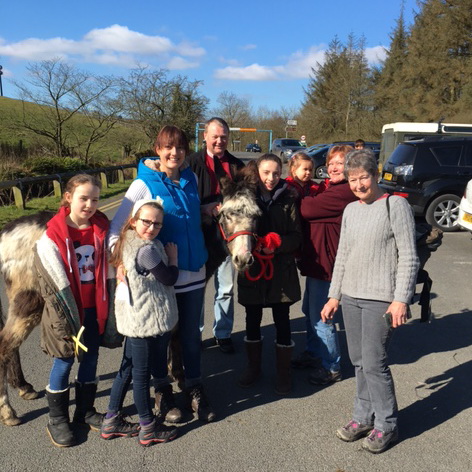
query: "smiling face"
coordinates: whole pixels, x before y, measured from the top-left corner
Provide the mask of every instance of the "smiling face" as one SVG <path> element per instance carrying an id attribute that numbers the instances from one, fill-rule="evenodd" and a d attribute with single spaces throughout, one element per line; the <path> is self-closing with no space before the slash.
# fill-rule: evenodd
<path id="1" fill-rule="evenodd" d="M 218 122 L 211 122 L 204 133 L 204 138 L 206 142 L 207 151 L 211 156 L 215 155 L 219 157 L 222 157 L 227 149 L 229 134 L 227 129 Z"/>
<path id="2" fill-rule="evenodd" d="M 348 182 L 351 190 L 358 199 L 365 203 L 371 203 L 381 196 L 383 192 L 378 185 L 377 180 L 377 176 L 372 175 L 363 168 L 358 168 L 349 172 Z"/>
<path id="3" fill-rule="evenodd" d="M 72 192 L 65 192 L 64 196 L 71 210 L 69 217 L 78 227 L 89 226 L 89 220 L 97 210 L 100 192 L 100 189 L 96 186 L 90 183 L 84 183 L 76 186 Z"/>
<path id="4" fill-rule="evenodd" d="M 270 160 L 262 160 L 258 168 L 260 182 L 262 189 L 270 192 L 276 187 L 280 180 L 281 176 L 281 169 L 277 162 Z"/>
<path id="5" fill-rule="evenodd" d="M 338 183 L 345 180 L 344 172 L 345 160 L 345 155 L 342 153 L 334 153 L 328 163 L 327 169 L 329 177 L 331 183 Z"/>
<path id="6" fill-rule="evenodd" d="M 130 223 L 140 238 L 144 240 L 152 240 L 156 238 L 159 233 L 163 223 L 163 218 L 164 216 L 162 211 L 149 205 L 143 205 L 135 216 L 130 219 Z"/>
<path id="7" fill-rule="evenodd" d="M 172 175 L 179 170 L 185 159 L 186 152 L 184 146 L 167 144 L 160 147 L 156 147 L 156 152 L 160 158 L 160 170 L 168 175 Z"/>

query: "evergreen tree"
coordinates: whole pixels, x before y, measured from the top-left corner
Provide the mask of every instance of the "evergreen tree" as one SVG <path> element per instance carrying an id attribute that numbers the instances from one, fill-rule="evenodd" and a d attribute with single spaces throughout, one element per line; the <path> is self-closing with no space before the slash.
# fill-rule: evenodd
<path id="1" fill-rule="evenodd" d="M 400 15 L 396 22 L 396 26 L 393 32 L 390 36 L 391 42 L 389 49 L 386 50 L 386 58 L 382 63 L 380 68 L 375 71 L 375 105 L 379 113 L 380 118 L 383 123 L 408 119 L 406 110 L 403 110 L 398 100 L 399 95 L 402 93 L 404 80 L 404 65 L 407 53 L 407 44 L 408 34 L 405 26 L 404 17 L 404 9 L 402 5 Z"/>
<path id="2" fill-rule="evenodd" d="M 404 69 L 405 73 L 403 89 L 399 95 L 400 106 L 409 110 L 408 116 L 415 121 L 435 121 L 443 116 L 449 120 L 460 112 L 470 100 L 471 44 L 472 9 L 470 0 L 427 0 L 420 3 L 421 10 L 416 17 L 407 44 L 408 51 Z"/>
<path id="3" fill-rule="evenodd" d="M 300 127 L 304 132 L 321 140 L 352 139 L 361 136 L 366 136 L 366 128 L 373 112 L 372 95 L 372 75 L 367 63 L 365 55 L 363 38 L 358 40 L 350 34 L 347 45 L 343 45 L 337 37 L 332 40 L 325 54 L 325 60 L 323 64 L 317 64 L 318 68 L 312 68 L 312 75 L 305 91 L 305 98 L 300 115 Z"/>

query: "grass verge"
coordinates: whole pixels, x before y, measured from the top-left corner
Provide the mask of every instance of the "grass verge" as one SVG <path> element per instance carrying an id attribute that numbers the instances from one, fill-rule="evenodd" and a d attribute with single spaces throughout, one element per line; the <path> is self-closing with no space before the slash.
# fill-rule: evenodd
<path id="1" fill-rule="evenodd" d="M 20 209 L 15 206 L 8 206 L 0 207 L 0 229 L 7 223 L 22 216 L 36 213 L 43 210 L 56 211 L 59 207 L 60 199 L 59 197 L 49 196 L 51 197 L 46 197 L 28 200 L 25 205 L 26 209 Z M 126 192 L 131 182 L 130 180 L 124 183 L 120 183 L 110 184 L 108 188 L 102 189 L 100 196 L 100 201 L 120 194 Z"/>

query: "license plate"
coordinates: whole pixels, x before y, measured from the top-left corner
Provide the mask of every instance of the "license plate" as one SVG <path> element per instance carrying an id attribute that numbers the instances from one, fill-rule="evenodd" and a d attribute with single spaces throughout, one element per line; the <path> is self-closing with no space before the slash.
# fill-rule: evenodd
<path id="1" fill-rule="evenodd" d="M 383 176 L 384 180 L 386 180 L 391 181 L 393 176 L 391 173 L 386 173 L 388 172 L 384 173 L 384 178 Z"/>
<path id="2" fill-rule="evenodd" d="M 472 215 L 467 213 L 464 213 L 462 218 L 465 222 L 472 223 Z"/>

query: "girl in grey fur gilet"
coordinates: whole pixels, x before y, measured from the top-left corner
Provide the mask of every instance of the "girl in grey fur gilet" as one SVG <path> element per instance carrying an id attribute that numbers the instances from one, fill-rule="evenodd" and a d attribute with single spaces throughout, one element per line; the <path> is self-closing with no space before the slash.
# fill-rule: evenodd
<path id="1" fill-rule="evenodd" d="M 139 442 L 143 447 L 173 439 L 177 434 L 177 429 L 158 424 L 154 416 L 149 394 L 151 373 L 157 392 L 166 393 L 172 400 L 172 390 L 167 378 L 167 352 L 170 334 L 178 319 L 176 299 L 173 286 L 178 278 L 177 257 L 177 246 L 173 243 L 168 243 L 165 247 L 156 238 L 162 226 L 164 213 L 161 199 L 151 200 L 138 200 L 134 206 L 129 219 L 122 230 L 110 260 L 123 274 L 117 286 L 115 298 L 115 309 L 117 328 L 126 338 L 121 366 L 112 387 L 108 410 L 101 431 L 101 436 L 107 440 L 117 436 L 128 437 L 139 435 Z M 128 423 L 119 412 L 132 379 L 135 404 L 138 412 L 140 424 Z"/>

